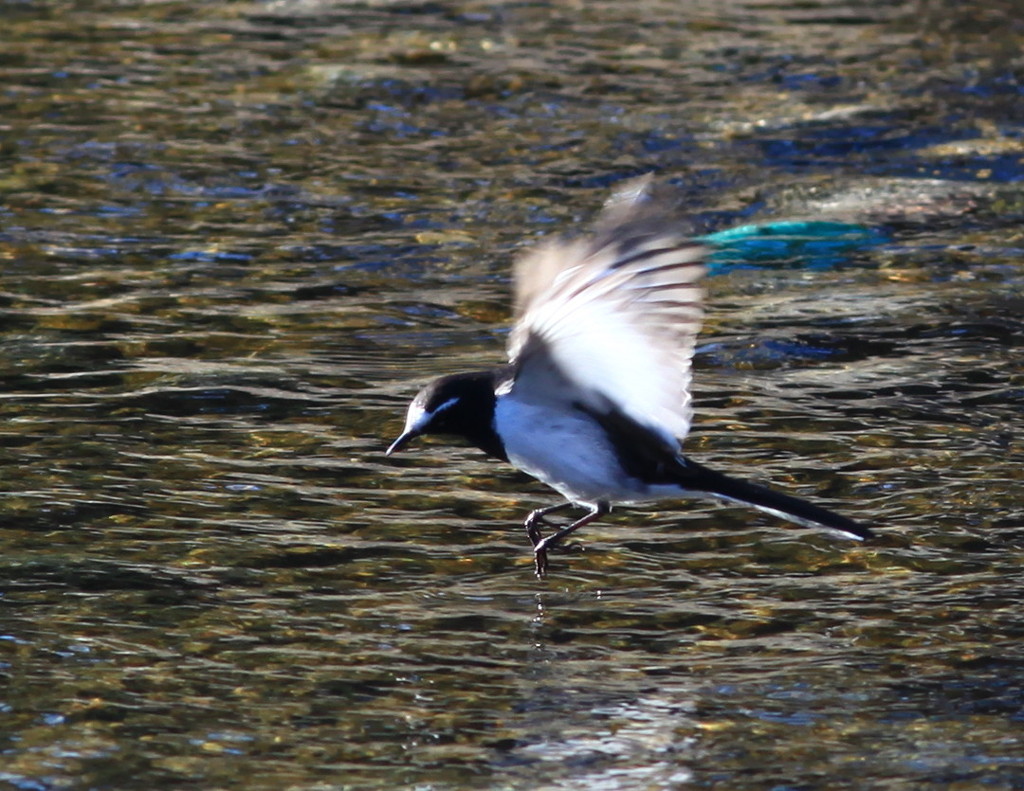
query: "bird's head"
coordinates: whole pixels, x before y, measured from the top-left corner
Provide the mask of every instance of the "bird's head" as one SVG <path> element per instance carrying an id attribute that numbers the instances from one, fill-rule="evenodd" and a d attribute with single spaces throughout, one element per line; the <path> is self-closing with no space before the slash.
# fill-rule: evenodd
<path id="1" fill-rule="evenodd" d="M 409 406 L 403 431 L 387 450 L 385 455 L 390 455 L 404 448 L 414 439 L 425 434 L 436 434 L 460 436 L 480 446 L 479 437 L 482 431 L 486 432 L 492 424 L 495 400 L 493 372 L 478 372 L 447 376 L 436 379 L 422 389 L 414 398 Z"/>

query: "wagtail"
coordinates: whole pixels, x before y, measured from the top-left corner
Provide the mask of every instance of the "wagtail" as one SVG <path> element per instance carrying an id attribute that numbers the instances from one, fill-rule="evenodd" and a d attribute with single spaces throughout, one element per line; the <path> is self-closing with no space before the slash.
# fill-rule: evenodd
<path id="1" fill-rule="evenodd" d="M 410 403 L 403 432 L 386 451 L 389 456 L 425 433 L 457 437 L 555 488 L 567 501 L 532 511 L 524 523 L 533 548 L 537 576 L 544 576 L 548 567 L 547 553 L 575 531 L 609 512 L 612 505 L 684 497 L 709 497 L 750 506 L 798 524 L 829 530 L 860 541 L 872 536 L 868 527 L 805 500 L 711 470 L 683 454 L 682 443 L 691 425 L 691 360 L 703 315 L 704 246 L 687 238 L 674 207 L 646 178 L 631 182 L 608 202 L 588 237 L 548 242 L 521 256 L 515 267 L 515 323 L 508 342 L 508 364 L 489 370 L 443 376 L 424 387 Z M 576 506 L 587 509 L 583 516 L 542 536 L 551 513 Z"/>

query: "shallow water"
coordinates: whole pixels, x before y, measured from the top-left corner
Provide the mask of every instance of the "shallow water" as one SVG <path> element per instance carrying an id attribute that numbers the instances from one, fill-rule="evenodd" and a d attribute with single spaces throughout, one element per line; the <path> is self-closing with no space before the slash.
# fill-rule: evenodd
<path id="1" fill-rule="evenodd" d="M 1019 3 L 750 3 L 738 3 L 87 3 L 5 4 L 0 70 L 0 403 L 3 411 L 0 514 L 0 787 L 325 789 L 1020 788 L 1024 783 L 1024 616 L 1020 601 L 1022 416 L 1021 117 Z M 585 552 L 555 556 L 550 577 L 537 582 L 519 520 L 552 494 L 471 451 L 427 444 L 394 460 L 382 457 L 413 392 L 432 375 L 500 361 L 508 318 L 509 261 L 520 244 L 585 223 L 618 180 L 652 170 L 679 185 L 699 233 L 788 218 L 865 222 L 880 238 L 864 250 L 734 267 L 708 280 L 711 310 L 696 362 L 697 425 L 686 446 L 695 458 L 815 499 L 879 528 L 880 540 L 862 547 L 791 527 L 749 511 L 691 502 L 617 512 L 581 533 Z"/>

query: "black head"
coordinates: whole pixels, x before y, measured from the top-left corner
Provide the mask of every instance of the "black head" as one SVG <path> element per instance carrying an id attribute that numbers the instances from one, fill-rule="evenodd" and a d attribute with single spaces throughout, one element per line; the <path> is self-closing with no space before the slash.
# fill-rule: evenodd
<path id="1" fill-rule="evenodd" d="M 437 434 L 461 437 L 493 456 L 505 459 L 504 447 L 492 428 L 496 399 L 495 393 L 496 371 L 484 371 L 446 376 L 436 379 L 425 387 L 415 396 L 408 409 L 404 431 L 387 449 L 387 456 L 400 450 L 417 437 L 426 434 Z"/>

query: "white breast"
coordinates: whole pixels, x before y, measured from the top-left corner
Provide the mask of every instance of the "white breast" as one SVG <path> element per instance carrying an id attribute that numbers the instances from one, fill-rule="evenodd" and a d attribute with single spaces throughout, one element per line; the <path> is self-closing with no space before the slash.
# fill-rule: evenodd
<path id="1" fill-rule="evenodd" d="M 584 413 L 577 410 L 552 408 L 547 406 L 523 402 L 509 395 L 498 397 L 495 413 L 495 426 L 503 441 L 510 462 L 519 469 L 549 485 L 572 502 L 590 504 L 600 501 L 629 502 L 665 497 L 665 492 L 653 493 L 642 483 L 625 475 L 618 463 L 614 449 L 607 440 L 601 427 Z"/>

